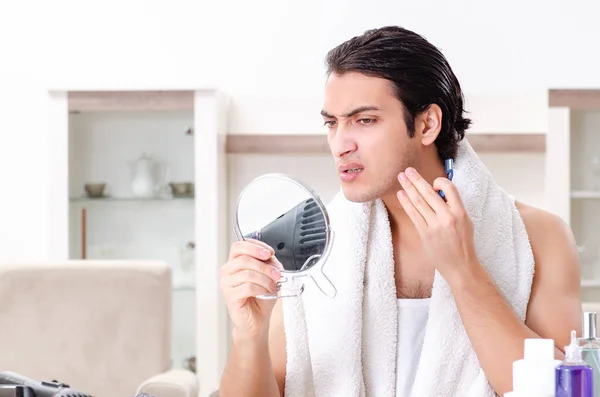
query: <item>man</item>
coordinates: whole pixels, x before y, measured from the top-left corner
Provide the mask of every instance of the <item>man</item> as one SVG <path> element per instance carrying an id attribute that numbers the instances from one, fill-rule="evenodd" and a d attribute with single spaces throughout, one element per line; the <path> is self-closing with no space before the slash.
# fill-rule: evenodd
<path id="1" fill-rule="evenodd" d="M 328 141 L 337 165 L 341 165 L 339 176 L 344 196 L 351 202 L 367 202 L 381 198 L 389 215 L 394 255 L 397 300 L 426 300 L 430 297 L 436 269 L 451 286 L 460 318 L 489 384 L 500 397 L 512 389 L 512 362 L 523 357 L 524 338 L 552 338 L 556 343 L 556 357 L 563 358 L 561 348 L 569 343 L 569 331 L 581 329 L 580 276 L 578 258 L 573 237 L 567 225 L 554 215 L 519 202 L 515 202 L 528 234 L 535 262 L 535 271 L 525 324 L 519 320 L 475 254 L 473 227 L 453 183 L 445 179 L 444 160 L 456 156 L 458 146 L 471 121 L 463 116 L 463 100 L 460 85 L 443 55 L 421 36 L 399 27 L 387 27 L 369 31 L 334 48 L 327 56 L 328 73 L 322 114 L 328 130 Z M 270 248 L 256 242 L 236 242 L 231 249 L 229 261 L 221 270 L 221 286 L 233 324 L 233 339 L 230 358 L 222 379 L 220 396 L 284 396 L 286 376 L 286 341 L 281 302 L 255 300 L 252 296 L 275 291 L 279 265 Z M 432 193 L 442 190 L 457 211 L 435 212 Z M 414 374 L 398 371 L 397 396 L 408 395 Z M 413 338 L 425 324 L 418 316 L 403 324 L 408 331 L 397 338 Z M 405 369 L 417 367 L 418 348 L 410 354 L 398 354 L 398 365 Z M 441 222 L 448 227 L 434 227 Z"/>

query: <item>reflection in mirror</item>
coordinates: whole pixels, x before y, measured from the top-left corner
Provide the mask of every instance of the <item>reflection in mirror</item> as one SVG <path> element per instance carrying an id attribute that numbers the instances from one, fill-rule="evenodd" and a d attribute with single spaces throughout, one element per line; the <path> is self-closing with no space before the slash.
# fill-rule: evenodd
<path id="1" fill-rule="evenodd" d="M 332 234 L 326 210 L 319 197 L 304 185 L 288 176 L 280 174 L 267 174 L 257 178 L 244 188 L 239 198 L 236 213 L 236 234 L 239 239 L 253 239 L 262 241 L 272 247 L 275 252 L 275 256 L 283 265 L 282 279 L 278 284 L 279 292 L 272 296 L 258 296 L 270 299 L 288 296 L 298 296 L 303 292 L 304 286 L 298 279 L 310 276 L 326 296 L 335 296 L 335 288 L 322 272 L 319 278 L 315 278 L 314 268 L 321 271 L 332 242 Z"/>

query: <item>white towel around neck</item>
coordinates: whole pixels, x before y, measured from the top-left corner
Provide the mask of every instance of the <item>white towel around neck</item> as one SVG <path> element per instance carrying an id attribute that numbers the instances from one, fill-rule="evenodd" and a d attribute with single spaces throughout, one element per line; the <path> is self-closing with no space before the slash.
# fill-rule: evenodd
<path id="1" fill-rule="evenodd" d="M 287 344 L 286 397 L 395 397 L 397 332 L 397 313 L 393 253 L 387 210 L 381 200 L 365 203 L 351 203 L 340 192 L 327 207 L 335 236 L 333 248 L 324 271 L 338 290 L 333 300 L 326 297 L 309 281 L 301 298 L 287 298 L 283 300 L 284 322 Z M 455 162 L 454 181 L 468 212 L 474 223 L 476 249 L 478 256 L 521 321 L 525 320 L 534 272 L 533 255 L 525 227 L 512 197 L 494 182 L 491 175 L 465 138 L 461 143 Z M 421 356 L 411 397 L 494 397 L 495 393 L 488 383 L 463 326 L 451 291 L 447 283 L 436 270 L 434 278 L 430 309 Z"/>

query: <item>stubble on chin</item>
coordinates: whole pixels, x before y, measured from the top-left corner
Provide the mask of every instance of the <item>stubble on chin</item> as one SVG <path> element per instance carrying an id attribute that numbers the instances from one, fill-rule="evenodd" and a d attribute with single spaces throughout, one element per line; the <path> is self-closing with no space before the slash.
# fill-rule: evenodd
<path id="1" fill-rule="evenodd" d="M 364 203 L 379 199 L 388 196 L 391 192 L 395 194 L 399 188 L 399 182 L 395 176 L 385 175 L 374 176 L 372 175 L 363 175 L 364 179 L 360 184 L 353 183 L 348 186 L 342 186 L 342 190 L 347 200 L 356 203 Z"/>

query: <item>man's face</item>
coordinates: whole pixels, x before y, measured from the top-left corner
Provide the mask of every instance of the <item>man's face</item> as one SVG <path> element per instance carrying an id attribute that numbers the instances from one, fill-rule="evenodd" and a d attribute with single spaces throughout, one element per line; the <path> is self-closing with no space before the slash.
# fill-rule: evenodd
<path id="1" fill-rule="evenodd" d="M 394 96 L 391 83 L 387 80 L 355 73 L 348 73 L 341 76 L 332 74 L 326 83 L 323 113 L 325 124 L 328 128 L 328 142 L 336 163 L 338 174 L 345 197 L 352 202 L 365 202 L 396 193 L 400 188 L 397 175 L 409 166 L 414 166 L 416 159 L 416 140 L 409 137 L 404 119 L 403 104 Z"/>

